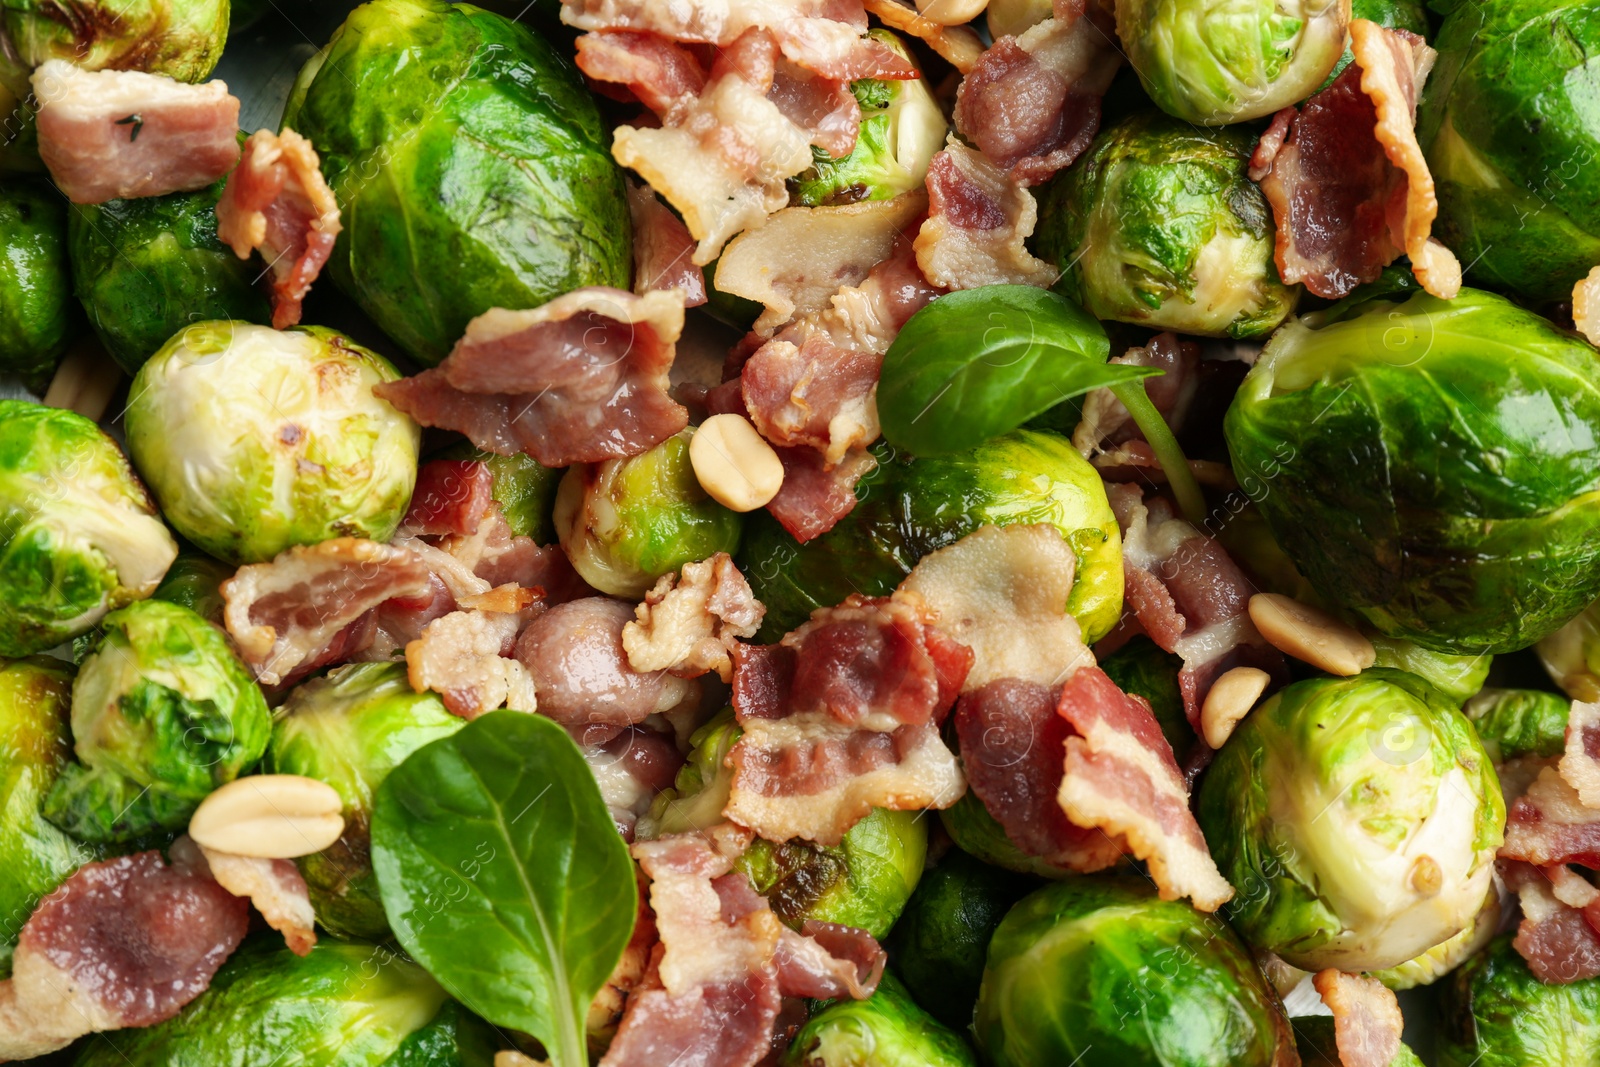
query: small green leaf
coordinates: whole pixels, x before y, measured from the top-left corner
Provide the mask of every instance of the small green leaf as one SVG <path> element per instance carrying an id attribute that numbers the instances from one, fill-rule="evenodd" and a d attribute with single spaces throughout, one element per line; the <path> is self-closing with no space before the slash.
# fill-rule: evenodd
<path id="1" fill-rule="evenodd" d="M 376 797 L 371 827 L 372 859 L 387 916 L 402 946 L 455 997 L 487 1021 L 532 1034 L 545 1045 L 555 1067 L 588 1067 L 584 1021 L 588 1007 L 622 955 L 636 918 L 637 894 L 631 861 L 581 753 L 563 729 L 544 717 L 512 710 L 484 715 L 455 734 L 420 748 L 385 780 Z"/>
<path id="2" fill-rule="evenodd" d="M 1065 297 L 1029 286 L 999 285 L 955 292 L 939 298 L 911 317 L 885 356 L 876 400 L 884 437 L 893 445 L 919 455 L 957 454 L 1012 430 L 1057 404 L 1095 389 L 1160 374 L 1153 368 L 1108 364 L 1109 341 L 1099 322 Z"/>

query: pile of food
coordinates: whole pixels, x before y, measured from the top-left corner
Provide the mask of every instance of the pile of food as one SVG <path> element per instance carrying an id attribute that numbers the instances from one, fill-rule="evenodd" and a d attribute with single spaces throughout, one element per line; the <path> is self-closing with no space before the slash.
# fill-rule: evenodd
<path id="1" fill-rule="evenodd" d="M 0 1058 L 101 1067 L 977 1067 L 1600 1066 L 1600 61 L 1600 0 L 547 0 L 502 13 L 438 0 L 373 0 L 352 10 L 283 96 L 277 129 L 240 130 L 241 100 L 212 72 L 257 11 L 222 0 L 0 0 L 0 711 Z"/>

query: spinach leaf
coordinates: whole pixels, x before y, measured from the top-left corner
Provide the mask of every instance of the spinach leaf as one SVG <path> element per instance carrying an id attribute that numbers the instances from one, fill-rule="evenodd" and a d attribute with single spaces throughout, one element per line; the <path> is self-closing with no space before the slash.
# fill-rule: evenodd
<path id="1" fill-rule="evenodd" d="M 481 717 L 454 734 L 418 749 L 385 780 L 375 799 L 371 826 L 372 860 L 387 916 L 402 946 L 454 996 L 487 1021 L 533 1034 L 545 1045 L 555 1067 L 588 1067 L 584 1021 L 589 1005 L 620 958 L 636 919 L 637 893 L 631 861 L 581 753 L 563 729 L 540 715 L 501 710 Z"/>
<path id="2" fill-rule="evenodd" d="M 964 452 L 989 439 L 1012 430 L 1055 405 L 1095 389 L 1159 374 L 1159 370 L 1107 363 L 1110 342 L 1098 321 L 1063 296 L 1029 286 L 999 285 L 955 292 L 935 300 L 909 320 L 885 356 L 876 399 L 884 437 L 894 446 L 922 456 Z"/>

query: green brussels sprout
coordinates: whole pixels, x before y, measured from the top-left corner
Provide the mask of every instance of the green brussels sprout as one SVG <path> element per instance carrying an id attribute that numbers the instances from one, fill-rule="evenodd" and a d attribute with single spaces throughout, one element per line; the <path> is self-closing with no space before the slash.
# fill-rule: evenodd
<path id="1" fill-rule="evenodd" d="M 1224 420 L 1225 435 L 1237 475 L 1271 487 L 1258 501 L 1278 543 L 1320 594 L 1363 617 L 1380 631 L 1440 651 L 1464 654 L 1515 651 L 1550 633 L 1600 594 L 1600 482 L 1592 441 L 1600 435 L 1600 354 L 1580 339 L 1497 296 L 1465 288 L 1453 302 L 1418 293 L 1352 299 L 1288 324 L 1276 333 L 1246 378 Z"/>
<path id="2" fill-rule="evenodd" d="M 1485 948 L 1499 930 L 1504 912 L 1503 888 L 1498 882 L 1492 886 L 1474 923 L 1455 936 L 1402 964 L 1368 974 L 1392 990 L 1404 990 L 1430 985 Z"/>
<path id="3" fill-rule="evenodd" d="M 271 723 L 265 697 L 221 630 L 183 606 L 153 599 L 137 602 L 104 617 L 102 641 L 81 667 L 72 691 L 71 723 L 78 762 L 66 767 L 46 798 L 45 814 L 54 824 L 82 839 L 96 842 L 127 841 L 161 830 L 180 830 L 203 798 L 252 767 L 266 750 Z"/>
<path id="4" fill-rule="evenodd" d="M 1459 706 L 1481 690 L 1489 672 L 1492 657 L 1486 654 L 1458 655 L 1425 648 L 1412 641 L 1380 635 L 1369 635 L 1376 654 L 1375 666 L 1398 669 L 1421 677 Z"/>
<path id="5" fill-rule="evenodd" d="M 43 801 L 72 754 L 66 720 L 72 682 L 70 669 L 60 661 L 41 657 L 0 663 L 0 979 L 9 974 L 11 958 L 20 930 L 37 903 L 94 856 L 42 817 Z"/>
<path id="6" fill-rule="evenodd" d="M 178 549 L 117 444 L 91 421 L 75 413 L 21 401 L 0 399 L 0 590 L 0 657 L 21 657 L 46 650 L 89 631 L 109 611 L 152 593 Z"/>
<path id="7" fill-rule="evenodd" d="M 781 1067 L 978 1067 L 977 1059 L 965 1039 L 924 1012 L 892 972 L 885 972 L 873 996 L 861 1001 L 839 1000 L 817 1013 L 799 1030 L 780 1062 Z"/>
<path id="8" fill-rule="evenodd" d="M 1600 978 L 1584 979 L 1564 984 L 1546 984 L 1534 976 L 1507 936 L 1497 937 L 1487 950 L 1460 967 L 1445 986 L 1440 1007 L 1444 1023 L 1436 1051 L 1439 1067 L 1600 1067 Z"/>
<path id="9" fill-rule="evenodd" d="M 216 625 L 223 625 L 224 602 L 220 589 L 222 583 L 234 576 L 235 569 L 191 548 L 182 549 L 151 597 L 185 607 Z"/>
<path id="10" fill-rule="evenodd" d="M 71 205 L 67 224 L 75 290 L 99 339 L 116 362 L 132 375 L 181 328 L 204 321 L 228 319 L 267 325 L 272 319 L 267 296 L 253 284 L 259 269 L 240 259 L 218 239 L 215 209 L 226 182 L 222 179 L 205 189 L 162 196 L 110 201 L 95 205 Z"/>
<path id="11" fill-rule="evenodd" d="M 1172 116 L 1203 125 L 1222 125 L 1270 115 L 1313 94 L 1342 56 L 1351 9 L 1350 0 L 1115 0 L 1117 33 L 1149 97 Z"/>
<path id="12" fill-rule="evenodd" d="M 831 205 L 893 198 L 905 192 L 922 188 L 932 156 L 944 147 L 949 124 L 923 78 L 905 80 L 858 79 L 850 87 L 862 111 L 859 136 L 852 152 L 836 160 L 821 149 L 813 147 L 814 165 L 790 181 L 792 203 L 808 206 Z M 901 39 L 887 30 L 875 29 L 869 33 L 903 58 L 912 59 Z"/>
<path id="13" fill-rule="evenodd" d="M 1352 0 L 1351 19 L 1363 19 L 1391 29 L 1402 29 L 1426 38 L 1431 32 L 1427 11 L 1421 0 Z M 1333 82 L 1354 59 L 1352 51 L 1347 47 L 1321 87 L 1325 88 Z"/>
<path id="14" fill-rule="evenodd" d="M 1303 969 L 1379 970 L 1403 963 L 1474 925 L 1492 881 L 1494 856 L 1502 838 L 1506 810 L 1491 762 L 1463 714 L 1445 697 L 1421 678 L 1389 668 L 1371 668 L 1352 678 L 1313 678 L 1293 684 L 1262 703 L 1239 725 L 1201 782 L 1196 815 L 1220 870 L 1239 893 L 1226 909 L 1229 920 L 1247 942 Z"/>
<path id="15" fill-rule="evenodd" d="M 1178 677 L 1183 664 L 1181 657 L 1163 650 L 1147 637 L 1141 635 L 1132 639 L 1114 652 L 1102 658 L 1098 665 L 1124 693 L 1143 697 L 1148 701 L 1164 736 L 1178 758 L 1182 759 L 1195 740 L 1195 734 L 1187 719 Z"/>
<path id="16" fill-rule="evenodd" d="M 141 368 L 133 383 L 125 421 L 131 455 L 171 523 L 189 540 L 213 556 L 237 565 L 265 561 L 293 545 L 317 543 L 338 536 L 361 536 L 387 541 L 404 515 L 416 480 L 420 429 L 411 419 L 372 394 L 373 385 L 400 377 L 390 362 L 329 329 L 304 326 L 285 331 L 219 320 L 184 328 Z"/>
<path id="17" fill-rule="evenodd" d="M 1087 1067 L 1267 1067 L 1285 1062 L 1293 1041 L 1280 1002 L 1246 949 L 1220 919 L 1197 911 L 1185 901 L 1161 901 L 1145 881 L 1097 876 L 1053 883 L 1023 899 L 1006 915 L 991 940 L 973 1027 L 980 1051 L 993 1067 L 1034 1067 L 1045 1064 Z"/>
<path id="18" fill-rule="evenodd" d="M 1545 758 L 1560 756 L 1565 750 L 1565 734 L 1571 702 L 1559 695 L 1541 690 L 1488 688 L 1467 702 L 1462 709 L 1473 725 L 1487 753 L 1495 764 L 1526 756 Z"/>
<path id="19" fill-rule="evenodd" d="M 343 666 L 294 689 L 278 712 L 265 761 L 270 772 L 299 775 L 332 785 L 342 798 L 345 830 L 337 842 L 324 851 L 298 860 L 319 924 L 337 936 L 383 940 L 390 932 L 370 864 L 369 817 L 374 794 L 388 774 L 414 751 L 463 727 L 466 721 L 450 714 L 436 693 L 412 691 L 404 663 L 366 663 Z"/>
<path id="20" fill-rule="evenodd" d="M 541 545 L 554 544 L 556 537 L 552 514 L 555 495 L 562 475 L 562 469 L 544 467 L 523 453 L 502 456 L 474 448 L 469 442 L 461 442 L 430 457 L 434 459 L 481 462 L 488 466 L 493 478 L 492 497 L 499 505 L 513 536 L 528 536 Z"/>
<path id="21" fill-rule="evenodd" d="M 1076 579 L 1067 607 L 1079 623 L 1090 645 L 1114 628 L 1121 614 L 1123 581 L 1120 531 L 1099 475 L 1066 439 L 1051 433 L 1022 430 L 989 440 L 965 455 L 917 458 L 898 454 L 884 444 L 874 450 L 880 465 L 857 485 L 858 505 L 829 532 L 800 546 L 768 515 L 752 516 L 740 564 L 767 613 L 761 639 L 772 640 L 803 623 L 816 608 L 839 603 L 853 592 L 877 597 L 891 593 L 924 554 L 953 543 L 984 524 L 1049 523 L 1059 528 L 1079 558 Z"/>
<path id="22" fill-rule="evenodd" d="M 621 171 L 611 157 L 609 132 L 574 65 L 544 39 L 523 25 L 469 5 L 430 0 L 375 0 L 355 9 L 325 48 L 301 70 L 282 122 L 313 141 L 341 208 L 344 227 L 328 267 L 336 284 L 413 357 L 430 365 L 443 359 L 473 317 L 493 307 L 528 308 L 588 284 L 627 288 L 631 272 L 631 226 Z"/>
<path id="23" fill-rule="evenodd" d="M 17 374 L 32 391 L 42 394 L 79 325 L 79 313 L 72 295 L 71 273 L 67 255 L 67 211 L 63 198 L 44 182 L 30 179 L 12 179 L 0 182 L 0 372 Z"/>
<path id="24" fill-rule="evenodd" d="M 33 68 L 53 59 L 66 60 L 83 69 L 140 70 L 189 82 L 206 80 L 220 59 L 229 29 L 230 0 L 73 0 L 69 5 L 57 0 L 3 0 L 0 4 L 0 21 L 20 61 Z"/>
<path id="25" fill-rule="evenodd" d="M 596 464 L 574 464 L 561 479 L 554 503 L 554 524 L 561 543 L 578 574 L 592 587 L 613 596 L 641 599 L 661 575 L 676 572 L 686 563 L 703 560 L 720 551 L 733 554 L 738 548 L 745 519 L 712 499 L 700 485 L 690 462 L 689 443 L 695 431 L 691 426 L 640 455 Z"/>
<path id="26" fill-rule="evenodd" d="M 45 169 L 37 153 L 37 133 L 34 109 L 22 106 L 31 93 L 30 77 L 31 71 L 5 48 L 0 48 L 0 114 L 5 116 L 0 122 L 0 172 L 39 173 Z"/>
<path id="27" fill-rule="evenodd" d="M 726 758 L 743 733 L 728 706 L 690 735 L 691 752 L 675 778 L 674 785 L 656 795 L 648 813 L 637 823 L 636 832 L 641 839 L 652 839 L 667 835 L 706 830 L 724 821 L 723 813 L 731 794 L 732 770 L 725 765 Z"/>
<path id="28" fill-rule="evenodd" d="M 1243 339 L 1266 337 L 1291 313 L 1299 290 L 1281 282 L 1274 261 L 1274 222 L 1264 196 L 1245 171 L 1257 137 L 1251 129 L 1201 129 L 1153 111 L 1133 114 L 1100 133 L 1087 155 L 1049 185 L 1040 208 L 1038 252 L 1063 270 L 1059 289 L 1097 317 L 1192 334 Z"/>
<path id="29" fill-rule="evenodd" d="M 1539 302 L 1569 301 L 1574 287 L 1600 259 L 1600 125 L 1595 122 L 1592 101 L 1600 89 L 1600 70 L 1589 58 L 1600 50 L 1600 27 L 1592 0 L 1476 0 L 1456 6 L 1433 40 L 1440 58 L 1427 84 L 1417 130 L 1436 184 L 1439 207 L 1432 234 L 1457 253 L 1471 281 Z"/>
<path id="30" fill-rule="evenodd" d="M 1004 829 L 972 791 L 968 790 L 954 805 L 938 812 L 942 827 L 957 846 L 985 863 L 1013 872 L 1052 879 L 1069 877 L 1073 872 L 1025 852 L 1016 846 L 1005 833 Z"/>
<path id="31" fill-rule="evenodd" d="M 1336 1040 L 1334 1019 L 1330 1016 L 1304 1016 L 1293 1019 L 1293 1032 L 1302 1067 L 1341 1067 L 1342 1062 L 1339 1055 Z M 1423 1063 L 1409 1047 L 1402 1043 L 1396 1055 L 1388 1062 L 1387 1067 L 1423 1067 Z"/>
<path id="32" fill-rule="evenodd" d="M 1537 655 L 1551 678 L 1561 690 L 1573 699 L 1589 702 L 1600 700 L 1600 600 L 1574 616 L 1553 633 L 1541 639 L 1536 646 Z"/>
<path id="33" fill-rule="evenodd" d="M 986 864 L 956 847 L 926 872 L 894 927 L 887 944 L 898 971 L 918 1003 L 943 1024 L 964 1031 L 972 1021 L 990 938 L 1010 907 L 1040 884 L 1036 880 Z"/>
<path id="34" fill-rule="evenodd" d="M 460 1061 L 446 1057 L 434 1061 L 407 1054 L 407 1039 L 425 1030 L 447 1004 L 447 995 L 421 967 L 384 946 L 322 939 L 305 958 L 294 955 L 276 934 L 247 940 L 221 967 L 206 990 L 173 1018 L 150 1027 L 107 1032 L 85 1046 L 77 1067 L 271 1067 L 375 1067 L 404 1064 L 452 1065 Z M 462 1034 L 468 1047 L 481 1047 L 486 1041 L 473 1029 Z M 476 1055 L 465 1063 L 488 1066 Z"/>

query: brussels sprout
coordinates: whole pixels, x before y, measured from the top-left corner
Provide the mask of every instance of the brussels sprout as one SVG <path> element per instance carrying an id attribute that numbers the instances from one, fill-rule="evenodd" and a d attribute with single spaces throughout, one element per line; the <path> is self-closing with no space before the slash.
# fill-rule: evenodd
<path id="1" fill-rule="evenodd" d="M 1430 985 L 1485 948 L 1499 930 L 1504 912 L 1503 885 L 1496 879 L 1473 924 L 1455 936 L 1402 964 L 1368 973 L 1392 990 L 1405 990 Z"/>
<path id="2" fill-rule="evenodd" d="M 1329 1016 L 1305 1016 L 1293 1019 L 1293 1029 L 1297 1048 L 1303 1067 L 1341 1067 L 1342 1062 L 1338 1053 L 1333 1018 Z M 1423 1063 L 1408 1046 L 1401 1044 L 1398 1053 L 1388 1062 L 1387 1067 L 1423 1067 Z"/>
<path id="3" fill-rule="evenodd" d="M 1571 702 L 1557 694 L 1537 690 L 1489 688 L 1465 703 L 1463 711 L 1472 723 L 1487 753 L 1495 764 L 1525 756 L 1546 758 L 1562 755 L 1565 745 L 1565 733 Z"/>
<path id="4" fill-rule="evenodd" d="M 1600 90 L 1600 70 L 1590 59 L 1600 48 L 1600 26 L 1591 0 L 1476 0 L 1456 6 L 1433 41 L 1440 58 L 1429 80 L 1417 127 L 1436 186 L 1440 209 L 1432 233 L 1457 253 L 1475 283 L 1509 291 L 1532 301 L 1564 301 L 1600 258 L 1600 124 L 1595 123 L 1592 100 Z"/>
<path id="5" fill-rule="evenodd" d="M 220 59 L 229 28 L 230 0 L 73 0 L 69 5 L 57 0 L 4 0 L 0 5 L 3 27 L 19 59 L 32 68 L 52 59 L 66 60 L 83 69 L 141 70 L 189 82 L 205 81 Z"/>
<path id="6" fill-rule="evenodd" d="M 1148 701 L 1166 739 L 1180 760 L 1195 741 L 1195 734 L 1187 719 L 1178 677 L 1183 664 L 1181 657 L 1163 650 L 1147 637 L 1138 636 L 1100 661 L 1099 665 L 1117 686 L 1126 693 L 1142 697 Z"/>
<path id="7" fill-rule="evenodd" d="M 37 154 L 37 133 L 34 109 L 22 106 L 31 93 L 30 70 L 5 48 L 0 48 L 0 115 L 4 116 L 0 121 L 0 172 L 16 172 L 37 173 L 45 169 Z"/>
<path id="8" fill-rule="evenodd" d="M 979 1067 L 971 1047 L 958 1033 L 941 1025 L 920 1008 L 892 972 L 885 972 L 873 996 L 861 1001 L 840 1000 L 818 1012 L 799 1030 L 780 1062 L 783 1067 Z"/>
<path id="9" fill-rule="evenodd" d="M 186 548 L 181 551 L 151 597 L 185 607 L 216 625 L 222 625 L 224 604 L 219 586 L 234 575 L 235 569 L 193 549 Z"/>
<path id="10" fill-rule="evenodd" d="M 67 255 L 67 211 L 62 197 L 41 180 L 13 179 L 0 182 L 0 373 L 16 373 L 32 391 L 42 394 L 79 324 L 79 311 L 72 297 L 71 275 Z"/>
<path id="11" fill-rule="evenodd" d="M 768 608 L 762 639 L 771 640 L 803 623 L 817 607 L 837 604 L 854 591 L 873 596 L 890 594 L 923 555 L 954 542 L 984 524 L 1049 523 L 1060 529 L 1078 556 L 1078 570 L 1068 606 L 1091 644 L 1110 631 L 1121 616 L 1123 584 L 1120 531 L 1099 475 L 1062 436 L 1024 429 L 991 440 L 964 455 L 918 458 L 897 454 L 882 444 L 875 451 L 880 465 L 857 485 L 858 505 L 829 532 L 800 546 L 767 515 L 752 516 L 740 563 L 757 596 Z"/>
<path id="12" fill-rule="evenodd" d="M 1266 116 L 1302 100 L 1319 88 L 1342 55 L 1351 8 L 1350 0 L 1115 0 L 1118 35 L 1146 91 L 1159 107 L 1181 119 L 1205 125 L 1223 125 Z"/>
<path id="13" fill-rule="evenodd" d="M 821 149 L 813 147 L 814 167 L 790 180 L 792 203 L 808 206 L 846 204 L 860 201 L 890 199 L 922 186 L 932 157 L 944 147 L 949 124 L 923 78 L 905 80 L 858 79 L 850 87 L 862 111 L 859 136 L 852 152 L 836 160 Z M 869 33 L 903 58 L 912 59 L 904 44 L 891 32 L 877 28 Z"/>
<path id="14" fill-rule="evenodd" d="M 1426 8 L 1420 0 L 1352 0 L 1351 19 L 1363 19 L 1391 29 L 1402 29 L 1423 37 L 1429 36 L 1431 32 Z M 1321 87 L 1326 89 L 1354 59 L 1352 51 L 1347 47 Z"/>
<path id="15" fill-rule="evenodd" d="M 719 552 L 737 552 L 744 521 L 741 515 L 712 500 L 699 483 L 689 460 L 689 442 L 695 431 L 691 426 L 639 456 L 593 464 L 573 464 L 561 480 L 554 505 L 554 522 L 561 544 L 579 575 L 595 589 L 616 596 L 639 600 L 659 577 Z"/>
<path id="16" fill-rule="evenodd" d="M 1293 309 L 1298 290 L 1281 282 L 1274 264 L 1274 225 L 1265 197 L 1245 172 L 1257 136 L 1244 128 L 1204 130 L 1150 111 L 1132 115 L 1100 133 L 1087 155 L 1051 184 L 1040 207 L 1039 252 L 1062 268 L 1061 290 L 1097 317 L 1199 335 L 1248 339 L 1269 335 Z"/>
<path id="17" fill-rule="evenodd" d="M 149 482 L 165 516 L 186 538 L 217 558 L 237 564 L 265 561 L 292 545 L 317 543 L 341 535 L 388 540 L 400 522 L 415 484 L 420 431 L 415 422 L 372 394 L 372 386 L 400 376 L 388 361 L 331 330 L 307 326 L 285 331 L 219 320 L 184 328 L 142 367 L 132 385 L 125 426 L 134 463 Z"/>
<path id="18" fill-rule="evenodd" d="M 218 239 L 215 209 L 226 182 L 221 179 L 208 188 L 164 196 L 111 201 L 96 205 L 71 205 L 68 224 L 72 268 L 76 292 L 98 337 L 118 364 L 132 375 L 182 327 L 209 320 L 230 319 L 261 324 L 271 323 L 271 310 L 266 296 L 253 283 L 259 269 L 240 259 Z"/>
<path id="19" fill-rule="evenodd" d="M 375 0 L 355 10 L 324 49 L 301 70 L 282 121 L 313 141 L 342 210 L 344 227 L 328 267 L 336 284 L 411 355 L 428 364 L 442 359 L 473 317 L 493 307 L 527 308 L 588 284 L 627 288 L 631 272 L 631 227 L 621 171 L 610 156 L 610 135 L 574 66 L 541 37 L 508 18 L 441 0 Z"/>
<path id="20" fill-rule="evenodd" d="M 1437 1051 L 1439 1067 L 1600 1067 L 1600 979 L 1585 979 L 1565 984 L 1547 984 L 1535 978 L 1507 935 L 1496 939 L 1485 952 L 1462 966 L 1445 985 L 1440 1009 L 1444 1024 Z"/>
<path id="21" fill-rule="evenodd" d="M 493 477 L 492 498 L 498 502 L 513 536 L 528 536 L 542 546 L 557 540 L 551 513 L 562 473 L 560 469 L 544 467 L 523 453 L 503 456 L 477 449 L 465 441 L 428 458 L 482 462 L 488 466 Z"/>
<path id="22" fill-rule="evenodd" d="M 1594 463 L 1594 440 L 1600 436 L 1600 355 L 1581 340 L 1501 298 L 1467 288 L 1448 303 L 1424 293 L 1350 300 L 1286 325 L 1273 337 L 1241 387 L 1224 421 L 1236 474 L 1271 486 L 1258 503 L 1281 547 L 1322 596 L 1363 616 L 1380 631 L 1440 651 L 1467 654 L 1516 650 L 1548 634 L 1600 593 L 1600 470 Z"/>
<path id="23" fill-rule="evenodd" d="M 378 940 L 388 938 L 389 928 L 370 865 L 368 825 L 373 797 L 379 785 L 406 757 L 424 745 L 458 731 L 466 722 L 450 714 L 436 693 L 412 691 L 404 663 L 364 663 L 340 667 L 293 690 L 277 715 L 265 763 L 272 772 L 312 777 L 333 786 L 343 801 L 344 833 L 336 843 L 320 853 L 299 860 L 319 923 L 334 935 Z"/>
<path id="24" fill-rule="evenodd" d="M 0 590 L 0 656 L 17 657 L 43 651 L 89 631 L 110 610 L 152 593 L 178 549 L 118 446 L 90 420 L 72 412 L 21 401 L 0 399 Z"/>
<path id="25" fill-rule="evenodd" d="M 1595 602 L 1573 617 L 1553 633 L 1542 639 L 1536 645 L 1537 655 L 1553 681 L 1571 698 L 1587 702 L 1600 701 L 1600 602 Z"/>
<path id="26" fill-rule="evenodd" d="M 1481 690 L 1489 672 L 1492 657 L 1486 654 L 1458 655 L 1425 648 L 1409 640 L 1373 634 L 1370 638 L 1376 653 L 1375 665 L 1402 670 L 1423 678 L 1456 704 L 1462 704 Z"/>
<path id="27" fill-rule="evenodd" d="M 408 1057 L 407 1038 L 425 1030 L 447 1004 L 446 994 L 422 968 L 385 947 L 363 943 L 321 940 L 304 959 L 293 954 L 275 934 L 249 940 L 217 971 L 208 988 L 171 1020 L 150 1027 L 107 1032 L 85 1046 L 77 1067 L 272 1067 L 371 1067 L 404 1063 L 455 1064 L 452 1058 L 430 1061 Z M 486 1042 L 474 1027 L 461 1033 L 467 1048 L 482 1047 Z M 488 1067 L 479 1055 L 464 1062 Z"/>
<path id="28" fill-rule="evenodd" d="M 960 849 L 951 849 L 922 879 L 894 928 L 887 946 L 904 981 L 919 1003 L 941 1022 L 960 1031 L 970 1025 L 980 985 L 988 944 L 997 926 L 1011 906 L 1040 884 L 1035 880 L 981 862 Z"/>
<path id="29" fill-rule="evenodd" d="M 98 842 L 131 840 L 158 830 L 180 830 L 203 798 L 253 766 L 266 750 L 271 718 L 262 692 L 221 631 L 185 607 L 153 599 L 135 603 L 104 617 L 100 646 L 83 662 L 72 692 L 71 723 L 78 763 L 67 766 L 47 797 L 45 814 L 52 822 L 81 839 Z"/>
<path id="30" fill-rule="evenodd" d="M 1418 677 L 1391 669 L 1374 667 L 1353 678 L 1312 678 L 1287 687 L 1253 710 L 1234 732 L 1201 782 L 1196 814 L 1218 867 L 1239 893 L 1227 907 L 1228 919 L 1248 943 L 1305 969 L 1378 970 L 1404 963 L 1474 924 L 1492 882 L 1494 855 L 1501 842 L 1506 811 L 1492 765 L 1465 717 L 1448 699 Z"/>
<path id="31" fill-rule="evenodd" d="M 1279 1064 L 1291 1045 L 1290 1029 L 1277 997 L 1244 947 L 1219 918 L 1198 912 L 1184 901 L 1161 901 L 1144 881 L 1096 876 L 1053 883 L 1023 899 L 1006 915 L 991 940 L 974 1022 L 978 1047 L 992 1067 L 1036 1067 L 1043 1064 L 1097 1067 L 1261 1067 Z"/>
<path id="32" fill-rule="evenodd" d="M 1014 844 L 977 796 L 969 790 L 953 805 L 938 812 L 943 828 L 959 848 L 984 862 L 1013 872 L 1053 879 L 1068 877 L 1072 872 L 1023 851 Z"/>
<path id="33" fill-rule="evenodd" d="M 38 902 L 93 856 L 41 816 L 43 800 L 71 756 L 67 715 L 72 673 L 62 662 L 41 657 L 0 663 L 0 979 L 9 974 L 12 953 L 21 928 Z"/>

